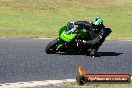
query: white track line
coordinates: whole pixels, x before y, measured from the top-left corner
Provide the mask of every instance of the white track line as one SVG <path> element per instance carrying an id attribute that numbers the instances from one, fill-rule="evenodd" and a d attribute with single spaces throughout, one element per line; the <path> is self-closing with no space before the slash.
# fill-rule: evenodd
<path id="1" fill-rule="evenodd" d="M 40 81 L 36 81 L 24 82 L 10 83 L 8 83 L 0 84 L 0 88 L 25 88 L 30 87 L 43 86 L 48 86 L 49 85 L 62 83 L 67 82 L 76 82 L 76 80 L 74 79 L 65 79 L 63 80 L 50 80 Z M 132 81 L 132 76 L 131 79 Z"/>
<path id="2" fill-rule="evenodd" d="M 8 83 L 0 84 L 0 88 L 18 88 L 31 87 L 41 86 L 45 86 L 53 84 L 57 84 L 67 82 L 74 82 L 77 80 L 73 79 L 67 79 L 63 80 L 52 80 L 38 81 L 24 82 L 10 83 Z"/>
<path id="3" fill-rule="evenodd" d="M 32 38 L 35 39 L 41 39 L 45 40 L 52 39 L 56 39 L 54 38 Z"/>
<path id="4" fill-rule="evenodd" d="M 35 39 L 41 39 L 45 40 L 52 39 L 57 39 L 55 38 L 32 38 Z M 132 41 L 132 40 L 113 40 L 116 41 Z M 107 41 L 109 41 L 108 39 Z"/>
<path id="5" fill-rule="evenodd" d="M 120 41 L 132 41 L 132 40 L 117 40 Z"/>

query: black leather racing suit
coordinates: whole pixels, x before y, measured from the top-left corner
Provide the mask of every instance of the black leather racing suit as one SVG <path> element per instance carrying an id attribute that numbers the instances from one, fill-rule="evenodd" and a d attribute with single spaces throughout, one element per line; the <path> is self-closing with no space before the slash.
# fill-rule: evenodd
<path id="1" fill-rule="evenodd" d="M 92 29 L 94 29 L 94 28 L 92 24 L 92 23 L 85 21 L 77 21 L 73 24 L 80 26 L 80 27 L 84 27 L 84 28 L 89 30 L 89 35 L 90 33 L 91 40 L 82 40 L 83 44 L 90 46 L 91 46 L 90 54 L 91 56 L 95 56 L 99 48 L 105 40 L 106 37 L 112 32 L 110 28 L 105 28 L 105 26 L 103 24 L 99 27 L 97 31 Z"/>

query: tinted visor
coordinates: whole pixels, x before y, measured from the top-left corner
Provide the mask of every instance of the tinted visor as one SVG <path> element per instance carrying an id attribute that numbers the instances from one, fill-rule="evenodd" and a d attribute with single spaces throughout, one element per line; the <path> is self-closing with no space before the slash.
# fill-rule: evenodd
<path id="1" fill-rule="evenodd" d="M 92 24 L 92 28 L 95 29 L 99 29 L 100 27 L 100 25 L 98 25 Z"/>

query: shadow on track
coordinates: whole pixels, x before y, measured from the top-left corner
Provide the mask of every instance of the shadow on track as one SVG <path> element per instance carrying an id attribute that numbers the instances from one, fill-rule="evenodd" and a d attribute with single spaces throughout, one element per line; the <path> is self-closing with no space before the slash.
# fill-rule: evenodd
<path id="1" fill-rule="evenodd" d="M 101 56 L 119 56 L 120 55 L 124 53 L 111 52 L 99 52 L 97 53 Z"/>
<path id="2" fill-rule="evenodd" d="M 97 56 L 95 57 L 108 56 L 118 56 L 124 53 L 111 52 L 97 52 Z M 90 56 L 85 54 L 86 53 L 73 53 L 69 52 L 71 53 L 58 53 L 61 55 L 83 55 Z"/>

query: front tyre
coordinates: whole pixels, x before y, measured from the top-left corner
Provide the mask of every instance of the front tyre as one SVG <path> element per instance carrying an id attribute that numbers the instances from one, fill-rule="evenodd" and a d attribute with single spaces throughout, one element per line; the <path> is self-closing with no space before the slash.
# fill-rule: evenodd
<path id="1" fill-rule="evenodd" d="M 45 50 L 47 54 L 55 54 L 57 52 L 56 48 L 57 50 L 58 43 L 58 39 L 56 39 L 52 41 L 47 45 Z"/>

